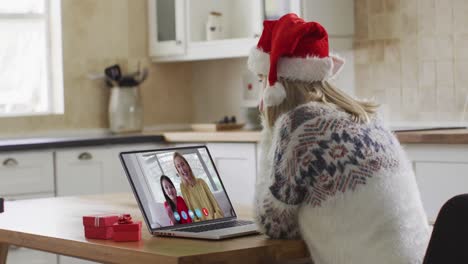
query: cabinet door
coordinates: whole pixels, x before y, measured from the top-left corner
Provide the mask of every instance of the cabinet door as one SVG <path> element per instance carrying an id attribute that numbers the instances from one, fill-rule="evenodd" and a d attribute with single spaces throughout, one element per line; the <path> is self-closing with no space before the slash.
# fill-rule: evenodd
<path id="1" fill-rule="evenodd" d="M 423 203 L 429 220 L 435 221 L 436 217 L 444 203 L 451 198 L 459 194 L 468 193 L 468 163 L 456 163 L 434 162 L 415 162 L 415 167 L 416 175 Z"/>
<path id="2" fill-rule="evenodd" d="M 111 153 L 108 149 L 90 148 L 80 148 L 78 149 L 56 151 L 56 166 L 57 196 L 63 196 L 78 195 L 97 194 L 101 193 L 103 189 L 103 184 L 102 180 L 106 162 Z"/>
<path id="3" fill-rule="evenodd" d="M 54 191 L 53 152 L 44 152 L 24 152 L 6 153 L 0 155 L 0 192 L 3 196 L 23 194 L 55 192 Z"/>
<path id="4" fill-rule="evenodd" d="M 468 193 L 468 146 L 464 145 L 433 145 L 417 144 L 406 146 L 406 150 L 413 164 L 417 182 L 424 208 L 430 221 L 435 221 L 438 213 L 445 202 L 454 196 L 461 194 Z"/>
<path id="5" fill-rule="evenodd" d="M 153 56 L 158 56 L 181 55 L 185 53 L 185 31 L 184 27 L 185 19 L 185 0 L 148 0 L 149 36 L 150 54 Z"/>
<path id="6" fill-rule="evenodd" d="M 226 143 L 212 143 L 207 145 L 219 173 L 224 186 L 230 199 L 233 204 L 243 206 L 253 206 L 256 172 L 256 145 L 252 143 L 234 143 L 230 144 Z"/>

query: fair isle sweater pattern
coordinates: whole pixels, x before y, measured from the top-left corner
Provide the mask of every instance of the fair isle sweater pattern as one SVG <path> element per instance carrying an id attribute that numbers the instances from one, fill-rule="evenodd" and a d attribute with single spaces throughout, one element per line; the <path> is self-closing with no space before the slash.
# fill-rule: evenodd
<path id="1" fill-rule="evenodd" d="M 375 177 L 380 170 L 390 170 L 398 168 L 399 162 L 396 150 L 398 143 L 392 134 L 384 128 L 379 120 L 374 119 L 368 124 L 364 124 L 353 121 L 350 115 L 332 107 L 315 103 L 310 103 L 301 106 L 281 116 L 276 123 L 274 129 L 277 135 L 272 135 L 272 142 L 264 144 L 266 160 L 264 167 L 264 182 L 269 184 L 269 188 L 257 182 L 257 221 L 265 233 L 274 238 L 297 238 L 301 236 L 297 221 L 298 206 L 305 204 L 320 207 L 323 202 L 334 197 L 337 193 L 353 192 L 360 186 L 364 186 L 369 178 Z"/>
<path id="2" fill-rule="evenodd" d="M 280 133 L 279 146 L 275 149 L 274 162 L 274 182 L 270 189 L 274 197 L 288 204 L 296 204 L 304 202 L 314 206 L 321 206 L 322 202 L 334 196 L 339 192 L 353 191 L 360 185 L 365 185 L 366 181 L 382 169 L 389 170 L 399 167 L 398 161 L 394 156 L 394 144 L 393 135 L 378 122 L 372 122 L 368 124 L 362 124 L 354 122 L 349 115 L 343 113 L 336 117 L 337 110 L 330 108 L 321 108 L 301 107 L 283 117 Z M 290 143 L 294 143 L 293 147 L 287 147 Z"/>

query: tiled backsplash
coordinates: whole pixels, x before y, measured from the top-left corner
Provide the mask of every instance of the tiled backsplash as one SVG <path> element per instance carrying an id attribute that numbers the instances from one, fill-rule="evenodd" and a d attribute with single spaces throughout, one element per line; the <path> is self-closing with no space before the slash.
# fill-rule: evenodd
<path id="1" fill-rule="evenodd" d="M 391 121 L 398 122 L 412 121 L 431 122 L 437 121 L 450 122 L 458 122 L 462 119 L 465 100 L 468 94 L 468 15 L 468 1 L 464 0 L 355 0 L 355 20 L 356 26 L 355 51 L 356 91 L 358 96 L 366 98 L 374 98 L 383 105 L 384 113 Z"/>

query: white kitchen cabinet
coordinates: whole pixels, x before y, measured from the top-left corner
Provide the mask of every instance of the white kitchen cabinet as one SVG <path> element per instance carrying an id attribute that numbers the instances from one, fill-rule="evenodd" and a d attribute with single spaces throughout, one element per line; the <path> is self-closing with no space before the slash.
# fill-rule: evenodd
<path id="1" fill-rule="evenodd" d="M 111 152 L 105 148 L 76 148 L 78 149 L 64 150 L 59 150 L 55 152 L 56 158 L 57 196 L 63 196 L 82 195 L 103 193 L 103 177 L 106 165 L 108 163 Z"/>
<path id="2" fill-rule="evenodd" d="M 407 152 L 409 157 L 412 161 L 416 176 L 416 178 L 424 207 L 430 221 L 434 221 L 442 205 L 450 198 L 459 194 L 468 193 L 468 145 L 433 145 L 415 144 L 404 146 Z"/>
<path id="3" fill-rule="evenodd" d="M 244 206 L 248 206 L 252 207 L 254 204 L 254 197 L 256 173 L 257 169 L 256 162 L 256 156 L 257 152 L 255 143 L 209 143 L 207 146 L 211 154 L 224 186 L 226 189 L 231 201 L 235 205 Z"/>
<path id="4" fill-rule="evenodd" d="M 4 196 L 24 194 L 45 193 L 54 192 L 53 151 L 40 151 L 36 152 L 8 152 L 0 154 L 0 195 Z"/>
<path id="5" fill-rule="evenodd" d="M 169 61 L 181 61 L 211 59 L 242 57 L 247 56 L 251 48 L 255 46 L 263 28 L 262 24 L 266 14 L 270 15 L 273 13 L 281 15 L 291 12 L 301 14 L 301 0 L 238 0 L 234 1 L 226 0 L 199 0 L 195 1 L 185 0 L 148 0 L 149 34 L 149 40 L 150 54 L 154 61 L 160 62 Z M 206 22 L 211 11 L 222 13 L 222 23 L 223 35 L 222 39 L 206 41 Z"/>
<path id="6" fill-rule="evenodd" d="M 63 150 L 57 150 L 55 158 L 56 162 L 57 196 L 81 195 L 120 192 L 131 192 L 131 188 L 129 184 L 119 158 L 119 153 L 125 151 L 131 151 L 145 149 L 153 149 L 161 146 L 158 144 L 131 144 L 127 145 L 122 145 L 107 147 L 100 147 L 78 148 Z"/>

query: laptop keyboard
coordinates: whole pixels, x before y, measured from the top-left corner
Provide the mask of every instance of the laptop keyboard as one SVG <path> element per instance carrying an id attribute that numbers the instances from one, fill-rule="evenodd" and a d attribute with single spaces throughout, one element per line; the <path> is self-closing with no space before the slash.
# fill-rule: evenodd
<path id="1" fill-rule="evenodd" d="M 224 222 L 206 225 L 183 228 L 174 230 L 174 231 L 193 232 L 197 233 L 202 232 L 210 231 L 220 229 L 235 227 L 252 224 L 254 223 L 251 221 L 239 220 L 234 221 Z"/>

